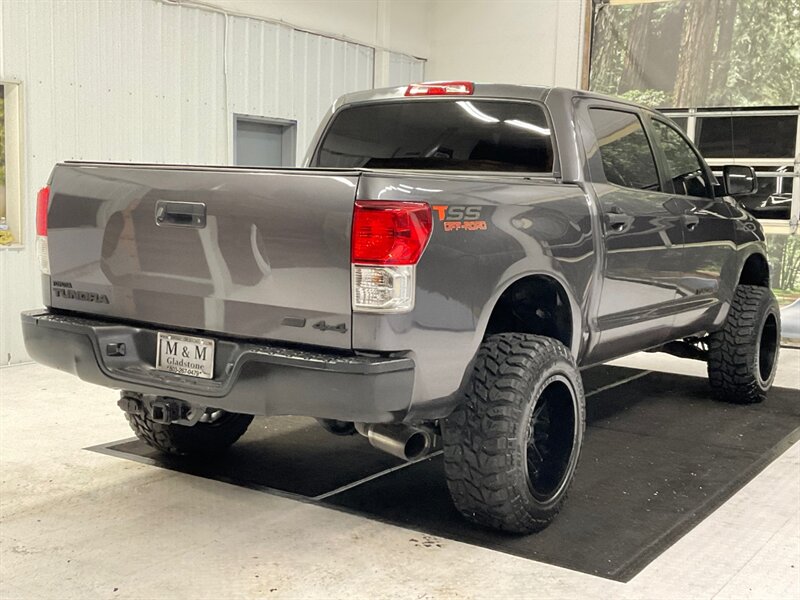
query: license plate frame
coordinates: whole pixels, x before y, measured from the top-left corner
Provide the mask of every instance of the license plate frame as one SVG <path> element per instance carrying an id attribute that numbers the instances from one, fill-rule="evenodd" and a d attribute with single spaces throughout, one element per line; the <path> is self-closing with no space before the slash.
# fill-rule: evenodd
<path id="1" fill-rule="evenodd" d="M 157 340 L 155 369 L 159 370 L 200 379 L 213 379 L 215 351 L 215 340 L 207 338 L 158 331 Z"/>

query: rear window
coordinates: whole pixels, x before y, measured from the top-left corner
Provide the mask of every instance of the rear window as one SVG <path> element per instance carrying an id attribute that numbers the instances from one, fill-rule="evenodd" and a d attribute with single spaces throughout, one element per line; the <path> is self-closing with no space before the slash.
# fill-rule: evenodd
<path id="1" fill-rule="evenodd" d="M 317 167 L 458 170 L 550 173 L 553 169 L 553 149 L 549 125 L 542 107 L 533 103 L 484 100 L 418 100 L 356 106 L 344 109 L 337 114 L 324 136 L 311 165 Z"/>

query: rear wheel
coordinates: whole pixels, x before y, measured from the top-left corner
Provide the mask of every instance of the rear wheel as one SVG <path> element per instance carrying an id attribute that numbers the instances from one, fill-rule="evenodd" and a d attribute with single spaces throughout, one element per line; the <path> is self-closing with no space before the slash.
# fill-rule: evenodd
<path id="1" fill-rule="evenodd" d="M 237 441 L 245 432 L 253 419 L 252 415 L 233 413 L 212 409 L 208 409 L 199 422 L 191 426 L 175 424 L 165 424 L 152 420 L 144 410 L 138 414 L 125 413 L 131 427 L 138 438 L 148 445 L 162 452 L 175 455 L 200 455 L 207 456 L 220 453 Z"/>
<path id="2" fill-rule="evenodd" d="M 445 471 L 450 492 L 457 509 L 469 520 L 490 527 L 516 533 L 530 533 L 543 529 L 554 519 L 565 499 L 575 471 L 583 438 L 585 414 L 584 397 L 580 374 L 567 348 L 554 339 L 525 334 L 505 333 L 489 337 L 480 349 L 465 401 L 443 422 L 442 431 L 445 456 Z"/>
<path id="3" fill-rule="evenodd" d="M 748 285 L 738 285 L 724 328 L 708 336 L 708 373 L 710 383 L 718 398 L 725 401 L 744 404 L 763 402 L 776 374 L 780 339 L 780 314 L 777 302 L 771 289 Z"/>

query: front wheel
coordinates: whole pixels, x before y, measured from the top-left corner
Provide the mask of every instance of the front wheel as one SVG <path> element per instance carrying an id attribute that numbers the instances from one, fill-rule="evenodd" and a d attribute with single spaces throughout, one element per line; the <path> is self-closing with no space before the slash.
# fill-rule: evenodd
<path id="1" fill-rule="evenodd" d="M 585 407 L 581 376 L 567 348 L 557 340 L 528 334 L 505 333 L 489 337 L 481 346 L 465 400 L 443 423 L 442 430 L 447 482 L 455 507 L 470 521 L 493 528 L 516 533 L 531 533 L 544 529 L 556 516 L 565 499 L 577 465 L 585 427 Z"/>
<path id="2" fill-rule="evenodd" d="M 722 329 L 709 335 L 708 342 L 708 375 L 711 386 L 719 399 L 733 403 L 746 404 L 762 402 L 771 386 L 776 375 L 780 338 L 780 312 L 774 295 L 770 289 L 751 285 L 739 285 L 736 289 L 730 310 Z"/>

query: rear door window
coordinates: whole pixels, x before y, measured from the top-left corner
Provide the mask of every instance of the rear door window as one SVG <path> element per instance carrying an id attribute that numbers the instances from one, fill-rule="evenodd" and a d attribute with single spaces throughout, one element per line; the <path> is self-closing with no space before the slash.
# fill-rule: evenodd
<path id="1" fill-rule="evenodd" d="M 589 113 L 598 144 L 605 177 L 608 182 L 622 187 L 646 190 L 661 190 L 654 156 L 640 120 L 636 114 L 620 110 L 591 108 Z"/>
<path id="2" fill-rule="evenodd" d="M 552 173 L 554 156 L 550 128 L 543 107 L 533 103 L 470 99 L 448 100 L 413 100 L 351 106 L 337 113 L 324 136 L 311 164 L 316 167 L 501 171 Z"/>

